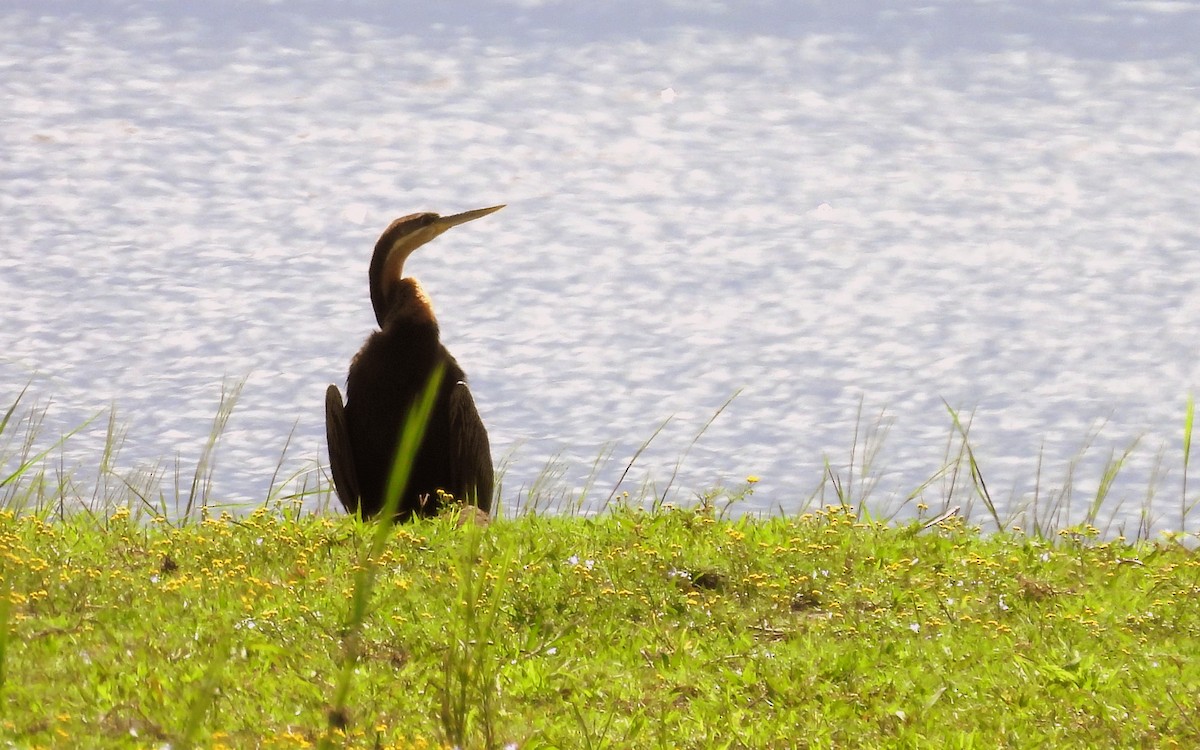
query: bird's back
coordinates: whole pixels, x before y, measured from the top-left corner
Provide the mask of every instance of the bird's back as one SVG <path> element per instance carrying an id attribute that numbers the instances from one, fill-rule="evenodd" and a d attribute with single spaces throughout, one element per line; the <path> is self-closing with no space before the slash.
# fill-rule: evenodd
<path id="1" fill-rule="evenodd" d="M 421 395 L 438 364 L 443 367 L 441 387 L 396 514 L 401 521 L 413 515 L 430 515 L 438 510 L 438 489 L 454 495 L 456 499 L 478 505 L 483 510 L 490 511 L 493 477 L 490 451 L 485 430 L 467 390 L 465 372 L 438 339 L 436 327 L 392 325 L 370 336 L 352 363 L 347 384 L 346 421 L 357 469 L 363 516 L 373 516 L 383 508 L 388 479 L 403 428 L 415 400 Z"/>

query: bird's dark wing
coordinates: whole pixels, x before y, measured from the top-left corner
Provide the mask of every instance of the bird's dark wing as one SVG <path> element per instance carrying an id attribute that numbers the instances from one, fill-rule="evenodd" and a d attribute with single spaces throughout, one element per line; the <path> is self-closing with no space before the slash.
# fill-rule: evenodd
<path id="1" fill-rule="evenodd" d="M 465 495 L 456 499 L 476 506 L 485 512 L 490 512 L 493 493 L 494 474 L 487 432 L 465 381 L 459 381 L 451 388 L 448 400 L 448 412 L 451 440 L 451 465 L 454 473 L 453 486 Z"/>
<path id="2" fill-rule="evenodd" d="M 326 392 L 326 433 L 331 472 L 335 488 L 342 504 L 348 513 L 355 513 L 359 506 L 360 496 L 357 473 L 354 461 L 354 455 L 349 436 L 341 394 L 335 385 L 329 385 Z"/>

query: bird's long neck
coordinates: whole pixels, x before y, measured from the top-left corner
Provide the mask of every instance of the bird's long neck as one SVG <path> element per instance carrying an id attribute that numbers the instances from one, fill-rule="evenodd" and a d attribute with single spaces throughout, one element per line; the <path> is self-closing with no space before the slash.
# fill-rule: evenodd
<path id="1" fill-rule="evenodd" d="M 369 272 L 370 296 L 372 305 L 378 324 L 382 328 L 391 309 L 403 276 L 403 268 L 407 253 L 403 252 L 394 252 L 392 246 L 386 241 L 387 234 L 380 239 L 373 254 Z"/>
<path id="2" fill-rule="evenodd" d="M 406 277 L 400 279 L 391 286 L 390 292 L 384 303 L 379 322 L 383 330 L 395 325 L 430 327 L 436 332 L 437 322 L 430 299 L 417 279 L 412 277 Z M 381 311 L 377 309 L 377 315 Z"/>

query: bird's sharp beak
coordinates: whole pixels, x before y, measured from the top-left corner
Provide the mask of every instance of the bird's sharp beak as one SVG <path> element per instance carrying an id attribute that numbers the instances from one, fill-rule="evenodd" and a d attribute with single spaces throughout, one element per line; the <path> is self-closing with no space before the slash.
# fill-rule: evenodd
<path id="1" fill-rule="evenodd" d="M 434 225 L 439 230 L 439 234 L 450 228 L 487 215 L 504 208 L 504 204 L 490 207 L 472 210 L 448 216 L 442 216 L 435 220 Z"/>

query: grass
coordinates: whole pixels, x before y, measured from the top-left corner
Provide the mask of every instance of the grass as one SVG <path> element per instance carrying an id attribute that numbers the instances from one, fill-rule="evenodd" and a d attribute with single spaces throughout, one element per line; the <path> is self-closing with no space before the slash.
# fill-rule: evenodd
<path id="1" fill-rule="evenodd" d="M 616 494 L 600 516 L 540 513 L 535 496 L 523 501 L 524 511 L 481 528 L 447 516 L 401 526 L 302 510 L 308 493 L 271 492 L 265 505 L 241 516 L 215 510 L 203 495 L 208 469 L 198 469 L 176 517 L 144 488 L 76 512 L 62 512 L 71 478 L 47 479 L 30 436 L 0 435 L 14 456 L 0 513 L 0 745 L 15 747 L 709 748 L 838 747 L 1191 747 L 1200 745 L 1200 610 L 1200 561 L 1184 528 L 1190 508 L 1184 477 L 1180 532 L 1155 540 L 1106 535 L 1096 515 L 1125 456 L 1106 461 L 1100 488 L 1073 523 L 1050 532 L 1051 521 L 1070 516 L 1068 493 L 1002 515 L 993 503 L 969 440 L 970 421 L 947 406 L 954 429 L 945 468 L 898 504 L 911 518 L 869 510 L 875 432 L 868 431 L 845 480 L 831 467 L 808 512 L 760 518 L 728 512 L 754 491 L 754 482 L 715 490 L 687 509 L 665 503 L 666 491 L 635 498 Z M 983 505 L 990 534 L 969 521 L 974 502 Z M 1033 517 L 1022 533 L 1010 530 L 1016 519 Z M 1190 451 L 1190 403 L 1183 446 Z"/>
<path id="2" fill-rule="evenodd" d="M 956 516 L 933 526 L 865 523 L 838 505 L 797 518 L 720 520 L 701 509 L 617 510 L 596 518 L 526 515 L 481 529 L 444 518 L 396 528 L 377 558 L 377 576 L 359 626 L 349 631 L 345 616 L 377 527 L 351 518 L 299 515 L 284 508 L 216 518 L 184 527 L 137 523 L 121 509 L 100 523 L 84 515 L 50 523 L 34 515 L 0 514 L 0 550 L 8 596 L 0 737 L 18 746 L 207 747 L 675 747 L 1192 747 L 1199 743 L 1200 645 L 1200 558 L 1181 545 L 1095 542 L 1090 528 L 1068 530 L 1056 543 L 1015 534 L 980 535 Z M 353 643 L 353 685 L 339 705 L 337 687 Z"/>

